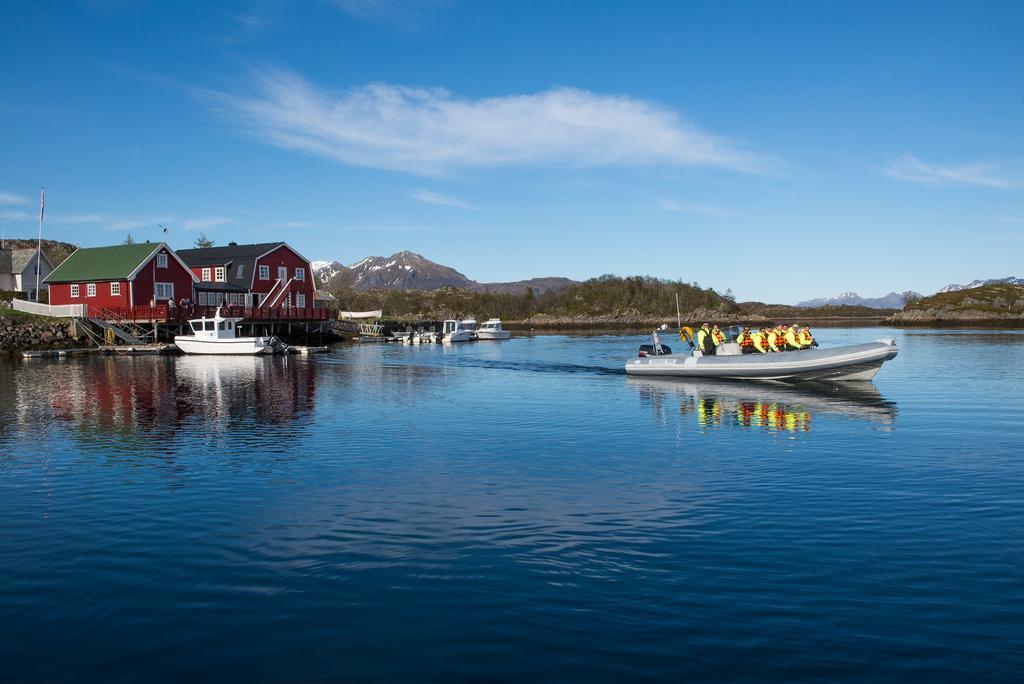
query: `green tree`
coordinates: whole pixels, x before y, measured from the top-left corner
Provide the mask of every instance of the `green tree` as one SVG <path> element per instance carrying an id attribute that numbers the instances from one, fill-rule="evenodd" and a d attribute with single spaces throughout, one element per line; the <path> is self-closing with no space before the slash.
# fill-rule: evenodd
<path id="1" fill-rule="evenodd" d="M 214 240 L 211 239 L 206 236 L 205 233 L 200 233 L 200 235 L 195 239 L 194 243 L 195 247 L 200 248 L 209 248 L 214 246 L 215 244 Z"/>
<path id="2" fill-rule="evenodd" d="M 122 244 L 127 245 L 132 245 L 136 243 L 136 242 L 131 233 L 129 232 L 126 237 Z"/>

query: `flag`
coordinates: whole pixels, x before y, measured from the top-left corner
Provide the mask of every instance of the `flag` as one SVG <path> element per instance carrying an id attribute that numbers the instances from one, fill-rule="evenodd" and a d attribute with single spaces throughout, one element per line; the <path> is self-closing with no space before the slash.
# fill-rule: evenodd
<path id="1" fill-rule="evenodd" d="M 45 186 L 41 191 L 40 219 L 40 223 L 43 223 L 45 204 Z"/>

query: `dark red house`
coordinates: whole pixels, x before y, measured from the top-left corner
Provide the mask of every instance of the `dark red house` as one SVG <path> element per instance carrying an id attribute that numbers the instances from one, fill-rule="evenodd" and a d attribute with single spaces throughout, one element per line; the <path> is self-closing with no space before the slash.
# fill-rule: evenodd
<path id="1" fill-rule="evenodd" d="M 240 245 L 231 242 L 226 246 L 182 250 L 177 253 L 197 278 L 195 302 L 200 305 L 214 306 L 223 304 L 274 309 L 313 309 L 315 299 L 315 287 L 310 261 L 283 242 Z"/>
<path id="2" fill-rule="evenodd" d="M 78 249 L 47 276 L 44 281 L 49 287 L 49 301 L 51 305 L 86 304 L 92 309 L 120 310 L 151 304 L 165 305 L 171 300 L 191 299 L 194 295 L 193 287 L 198 280 L 185 263 L 166 243 L 138 243 L 136 244 Z"/>

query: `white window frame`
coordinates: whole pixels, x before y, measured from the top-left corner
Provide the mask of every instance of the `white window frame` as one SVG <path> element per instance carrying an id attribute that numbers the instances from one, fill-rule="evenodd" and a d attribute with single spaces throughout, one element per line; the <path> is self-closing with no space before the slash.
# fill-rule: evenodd
<path id="1" fill-rule="evenodd" d="M 305 309 L 305 293 L 296 293 L 296 308 Z"/>
<path id="2" fill-rule="evenodd" d="M 154 297 L 158 303 L 174 298 L 174 284 L 165 282 L 156 282 L 154 289 Z M 163 293 L 161 293 L 161 289 L 164 289 Z M 169 287 L 169 293 L 167 290 Z"/>
<path id="3" fill-rule="evenodd" d="M 259 265 L 259 280 L 270 280 L 270 269 L 268 265 Z"/>
<path id="4" fill-rule="evenodd" d="M 221 266 L 215 268 L 214 278 L 216 282 L 225 282 L 225 267 Z"/>
<path id="5" fill-rule="evenodd" d="M 168 266 L 168 256 L 166 252 L 162 252 L 157 255 L 157 267 L 166 269 Z"/>
<path id="6" fill-rule="evenodd" d="M 96 284 L 94 283 L 87 284 L 86 293 L 87 297 L 96 297 Z"/>
<path id="7" fill-rule="evenodd" d="M 295 267 L 295 281 L 305 281 L 305 269 L 301 267 Z"/>
<path id="8" fill-rule="evenodd" d="M 121 282 L 110 282 L 110 296 L 121 296 Z"/>
<path id="9" fill-rule="evenodd" d="M 204 282 L 211 282 L 212 278 L 212 270 L 208 267 L 203 267 L 202 270 L 201 280 Z"/>
<path id="10" fill-rule="evenodd" d="M 80 298 L 80 284 L 70 284 L 70 298 Z"/>
<path id="11" fill-rule="evenodd" d="M 278 280 L 283 282 L 287 281 L 287 266 L 279 266 L 277 270 Z"/>

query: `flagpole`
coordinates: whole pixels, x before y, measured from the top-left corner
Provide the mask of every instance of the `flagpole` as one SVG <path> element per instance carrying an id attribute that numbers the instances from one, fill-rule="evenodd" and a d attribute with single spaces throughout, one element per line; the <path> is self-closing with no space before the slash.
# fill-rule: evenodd
<path id="1" fill-rule="evenodd" d="M 41 256 L 41 237 L 44 217 L 45 199 L 45 187 L 41 188 L 41 199 L 37 248 L 35 301 L 39 302 L 40 284 Z"/>

